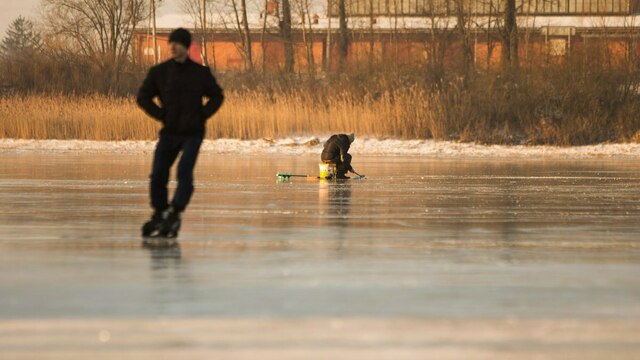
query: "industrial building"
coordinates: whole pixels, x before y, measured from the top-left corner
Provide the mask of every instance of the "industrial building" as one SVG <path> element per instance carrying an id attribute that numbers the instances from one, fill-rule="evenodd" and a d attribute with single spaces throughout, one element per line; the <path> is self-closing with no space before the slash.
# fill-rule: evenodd
<path id="1" fill-rule="evenodd" d="M 449 62 L 460 52 L 461 33 L 457 27 L 458 18 L 465 19 L 467 42 L 472 44 L 473 60 L 479 66 L 491 66 L 500 62 L 501 44 L 500 22 L 502 18 L 503 1 L 497 0 L 345 0 L 348 29 L 348 42 L 347 63 L 353 66 L 374 60 L 408 63 L 428 61 L 433 54 L 434 44 L 443 49 L 441 55 Z M 640 56 L 637 40 L 640 28 L 640 0 L 516 0 L 520 57 L 563 57 L 592 43 L 606 46 L 613 60 Z M 291 40 L 294 50 L 296 71 L 321 71 L 333 68 L 338 64 L 338 22 L 337 0 L 329 0 L 323 10 L 305 16 L 306 22 L 294 16 L 290 40 L 283 37 L 281 30 L 282 19 L 281 3 L 269 1 L 266 22 L 263 13 L 249 16 L 252 62 L 254 69 L 266 68 L 275 71 L 284 68 L 284 43 Z M 199 26 L 186 18 L 162 22 L 156 30 L 157 51 L 159 61 L 168 58 L 168 34 L 175 27 L 190 27 L 196 37 L 189 53 L 196 62 L 203 63 L 203 50 L 209 65 L 217 71 L 232 71 L 245 69 L 247 65 L 242 45 L 242 33 L 237 27 L 215 24 L 207 29 L 205 42 Z M 142 64 L 151 64 L 155 61 L 151 30 L 147 27 L 136 30 L 132 45 L 134 60 Z"/>

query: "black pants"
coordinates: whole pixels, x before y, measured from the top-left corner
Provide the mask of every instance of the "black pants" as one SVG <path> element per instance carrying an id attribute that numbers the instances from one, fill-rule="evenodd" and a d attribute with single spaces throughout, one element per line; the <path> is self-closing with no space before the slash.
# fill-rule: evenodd
<path id="1" fill-rule="evenodd" d="M 336 174 L 337 176 L 341 176 L 345 175 L 348 171 L 352 170 L 351 162 L 352 158 L 350 154 L 346 154 L 344 158 L 344 161 L 341 160 L 340 156 L 335 157 L 337 158 L 329 159 L 322 159 L 324 163 L 331 163 L 336 165 Z"/>
<path id="2" fill-rule="evenodd" d="M 161 211 L 168 208 L 168 194 L 167 185 L 169 180 L 170 170 L 178 155 L 182 152 L 177 171 L 178 185 L 171 204 L 177 211 L 183 211 L 187 206 L 194 190 L 193 181 L 193 172 L 196 161 L 203 138 L 202 135 L 190 136 L 182 136 L 166 134 L 161 134 L 156 148 L 153 161 L 152 172 L 150 176 L 150 192 L 151 204 L 154 209 Z"/>

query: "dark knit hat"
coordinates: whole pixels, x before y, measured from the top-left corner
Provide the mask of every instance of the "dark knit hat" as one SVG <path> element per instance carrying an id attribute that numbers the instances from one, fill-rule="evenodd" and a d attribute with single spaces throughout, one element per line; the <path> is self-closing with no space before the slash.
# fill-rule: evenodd
<path id="1" fill-rule="evenodd" d="M 187 48 L 189 48 L 191 44 L 192 39 L 191 35 L 189 31 L 183 28 L 179 28 L 172 31 L 169 37 L 169 42 L 176 42 L 182 44 Z"/>

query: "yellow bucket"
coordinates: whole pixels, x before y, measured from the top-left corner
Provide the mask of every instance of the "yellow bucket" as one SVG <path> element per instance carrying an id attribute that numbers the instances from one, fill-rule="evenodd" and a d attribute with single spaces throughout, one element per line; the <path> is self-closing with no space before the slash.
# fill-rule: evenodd
<path id="1" fill-rule="evenodd" d="M 336 166 L 335 164 L 327 163 L 329 164 L 324 163 L 320 163 L 319 166 L 319 178 L 322 179 L 332 179 L 335 175 L 336 170 Z"/>

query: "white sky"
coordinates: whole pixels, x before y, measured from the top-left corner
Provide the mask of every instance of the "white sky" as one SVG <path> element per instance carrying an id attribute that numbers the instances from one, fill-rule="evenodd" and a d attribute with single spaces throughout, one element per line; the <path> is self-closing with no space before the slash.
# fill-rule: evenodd
<path id="1" fill-rule="evenodd" d="M 36 11 L 37 6 L 40 2 L 40 0 L 0 0 L 0 38 L 4 38 L 5 33 L 11 21 L 18 17 L 20 15 L 27 17 L 33 17 Z"/>

